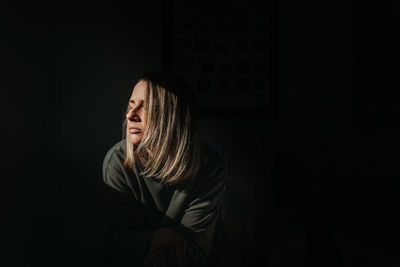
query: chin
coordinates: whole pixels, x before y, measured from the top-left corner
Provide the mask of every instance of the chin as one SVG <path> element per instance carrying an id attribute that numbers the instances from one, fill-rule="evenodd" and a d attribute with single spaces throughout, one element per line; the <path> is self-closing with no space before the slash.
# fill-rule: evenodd
<path id="1" fill-rule="evenodd" d="M 130 143 L 134 144 L 132 145 L 137 145 L 141 142 L 142 138 L 142 136 L 133 135 L 135 136 L 130 135 L 129 139 Z"/>

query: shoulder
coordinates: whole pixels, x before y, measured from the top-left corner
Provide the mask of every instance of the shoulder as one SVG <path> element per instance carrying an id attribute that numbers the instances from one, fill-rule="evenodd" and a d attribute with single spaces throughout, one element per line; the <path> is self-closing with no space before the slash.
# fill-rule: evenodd
<path id="1" fill-rule="evenodd" d="M 126 174 L 123 165 L 124 160 L 125 158 L 126 142 L 125 138 L 112 146 L 107 152 L 104 158 L 102 168 L 103 179 L 104 183 L 108 184 L 116 189 L 123 189 L 114 187 L 121 187 L 124 182 Z"/>
<path id="2" fill-rule="evenodd" d="M 221 199 L 227 187 L 228 178 L 226 161 L 224 159 L 222 155 L 216 148 L 216 147 L 208 143 L 201 141 L 201 165 L 197 174 L 188 187 L 189 196 L 188 205 L 189 209 L 199 208 L 198 203 L 202 207 L 214 207 Z"/>
<path id="3" fill-rule="evenodd" d="M 201 140 L 201 165 L 196 179 L 197 183 L 204 184 L 202 183 L 213 184 L 225 184 L 227 176 L 227 169 L 226 162 L 223 157 L 221 152 L 219 151 L 217 146 L 208 143 Z"/>
<path id="4" fill-rule="evenodd" d="M 103 163 L 103 172 L 109 165 L 110 164 L 114 164 L 119 162 L 122 164 L 124 160 L 125 156 L 126 146 L 126 141 L 127 140 L 123 139 L 112 146 L 107 152 L 104 158 Z"/>

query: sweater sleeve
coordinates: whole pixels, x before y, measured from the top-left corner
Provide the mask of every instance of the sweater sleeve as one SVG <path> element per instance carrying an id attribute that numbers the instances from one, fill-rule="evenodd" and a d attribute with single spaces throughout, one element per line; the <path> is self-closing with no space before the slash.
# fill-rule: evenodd
<path id="1" fill-rule="evenodd" d="M 113 149 L 109 150 L 105 158 L 103 164 L 103 176 L 107 223 L 107 266 L 141 266 L 145 255 L 151 233 L 146 227 L 145 216 L 141 204 L 136 198 L 134 194 L 128 185 L 127 180 L 126 173 L 123 168 L 121 159 Z"/>
<path id="2" fill-rule="evenodd" d="M 196 185 L 196 187 L 184 213 L 178 228 L 178 232 L 183 235 L 188 242 L 193 252 L 201 264 L 204 264 L 209 254 L 213 238 L 217 220 L 220 215 L 220 210 L 224 192 L 226 188 L 226 169 L 225 164 L 222 163 L 215 167 L 213 171 L 203 178 L 201 183 Z"/>

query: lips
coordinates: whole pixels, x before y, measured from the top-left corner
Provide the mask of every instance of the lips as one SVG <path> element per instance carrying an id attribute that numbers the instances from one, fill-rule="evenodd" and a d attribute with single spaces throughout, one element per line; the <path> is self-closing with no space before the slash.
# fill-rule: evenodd
<path id="1" fill-rule="evenodd" d="M 141 133 L 142 132 L 140 128 L 133 127 L 129 127 L 129 133 L 134 134 Z"/>

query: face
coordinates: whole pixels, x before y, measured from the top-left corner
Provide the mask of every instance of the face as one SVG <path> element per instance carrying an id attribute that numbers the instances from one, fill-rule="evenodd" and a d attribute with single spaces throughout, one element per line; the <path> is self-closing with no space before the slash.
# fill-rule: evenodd
<path id="1" fill-rule="evenodd" d="M 127 123 L 127 137 L 132 144 L 135 145 L 139 144 L 143 137 L 143 133 L 145 129 L 147 121 L 147 113 L 144 108 L 145 95 L 147 90 L 147 83 L 143 81 L 139 81 L 135 86 L 132 92 L 129 102 L 129 107 L 128 111 L 126 115 Z"/>

